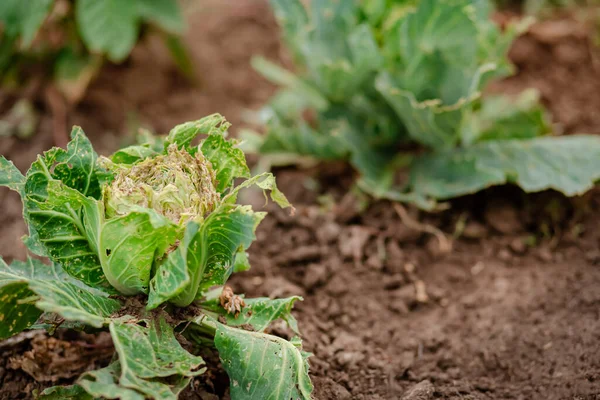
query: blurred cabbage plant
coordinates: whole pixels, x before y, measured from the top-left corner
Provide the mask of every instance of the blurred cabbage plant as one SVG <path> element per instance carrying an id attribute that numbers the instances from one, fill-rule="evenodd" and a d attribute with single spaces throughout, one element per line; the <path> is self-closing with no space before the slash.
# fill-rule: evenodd
<path id="1" fill-rule="evenodd" d="M 298 155 L 325 160 L 348 160 L 360 172 L 359 187 L 377 197 L 413 202 L 426 209 L 434 208 L 436 201 L 476 192 L 492 185 L 515 183 L 528 192 L 552 188 L 571 196 L 583 193 L 600 177 L 600 138 L 592 136 L 547 137 L 551 125 L 534 92 L 526 91 L 516 98 L 501 96 L 482 96 L 482 90 L 490 80 L 512 74 L 512 66 L 506 56 L 512 40 L 531 23 L 527 19 L 508 26 L 503 32 L 490 18 L 492 6 L 488 0 L 335 0 L 313 1 L 306 7 L 298 0 L 270 0 L 283 32 L 283 36 L 296 61 L 296 74 L 261 58 L 253 60 L 254 68 L 282 87 L 260 114 L 268 129 L 265 137 L 246 131 L 249 148 L 264 154 L 287 154 L 289 160 Z M 397 170 L 408 162 L 410 169 L 408 180 L 397 182 Z M 415 147 L 426 150 L 415 155 Z"/>
<path id="2" fill-rule="evenodd" d="M 185 23 L 181 9 L 176 0 L 2 0 L 0 4 L 0 83 L 6 86 L 22 84 L 31 72 L 42 70 L 44 75 L 51 76 L 58 88 L 70 103 L 77 102 L 100 67 L 104 58 L 116 63 L 122 62 L 127 58 L 143 32 L 150 27 L 161 31 L 176 62 L 185 74 L 190 74 L 189 58 L 178 37 L 184 31 Z"/>

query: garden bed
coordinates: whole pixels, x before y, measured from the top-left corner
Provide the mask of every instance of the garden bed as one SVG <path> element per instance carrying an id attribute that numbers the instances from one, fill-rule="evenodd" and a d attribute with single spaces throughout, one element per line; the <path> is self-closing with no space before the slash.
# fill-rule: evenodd
<path id="1" fill-rule="evenodd" d="M 250 248 L 252 270 L 230 281 L 235 290 L 253 296 L 303 295 L 295 310 L 307 350 L 314 354 L 310 361 L 315 399 L 454 399 L 593 399 L 600 395 L 600 339 L 600 193 L 593 191 L 582 198 L 567 200 L 551 192 L 528 197 L 515 188 L 499 188 L 454 201 L 450 210 L 439 214 L 425 214 L 409 208 L 404 216 L 390 202 L 375 202 L 361 212 L 362 203 L 347 193 L 353 172 L 341 164 L 328 164 L 318 170 L 278 169 L 278 185 L 296 207 L 295 216 L 268 206 L 270 213 L 257 232 L 258 241 Z M 194 88 L 180 78 L 152 39 L 138 47 L 126 65 L 106 68 L 78 107 L 70 112 L 69 124 L 82 125 L 99 151 L 107 153 L 132 137 L 120 136 L 135 120 L 160 132 L 181 122 L 219 111 L 234 124 L 233 134 L 242 125 L 244 109 L 260 107 L 275 89 L 250 69 L 249 58 L 256 53 L 284 61 L 288 58 L 278 40 L 277 26 L 265 2 L 248 1 L 232 3 L 213 1 L 206 6 L 206 17 L 191 25 L 188 38 L 203 86 Z M 538 88 L 555 121 L 564 132 L 600 133 L 600 51 L 592 44 L 590 29 L 569 13 L 538 24 L 516 42 L 510 55 L 519 69 L 516 76 L 495 84 L 489 90 L 511 92 L 532 86 Z M 49 337 L 38 333 L 13 344 L 0 344 L 0 399 L 30 399 L 32 390 L 59 382 L 68 382 L 73 368 L 79 371 L 107 364 L 105 336 Z M 19 239 L 25 233 L 19 197 L 0 189 L 0 254 L 10 258 L 24 258 L 25 250 Z M 52 115 L 43 113 L 38 134 L 28 141 L 0 138 L 0 153 L 13 160 L 22 171 L 39 152 L 52 146 Z M 197 399 L 228 398 L 225 373 L 215 369 L 195 382 L 182 398 Z M 448 252 L 435 236 L 414 228 L 422 223 L 438 228 L 455 241 Z M 24 370 L 35 370 L 36 365 L 54 372 L 38 383 Z M 86 362 L 72 358 L 79 353 Z"/>

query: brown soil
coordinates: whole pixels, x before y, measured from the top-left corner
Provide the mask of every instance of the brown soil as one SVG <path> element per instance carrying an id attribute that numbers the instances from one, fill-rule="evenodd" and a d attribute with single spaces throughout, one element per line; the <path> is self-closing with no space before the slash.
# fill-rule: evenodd
<path id="1" fill-rule="evenodd" d="M 408 209 L 409 218 L 440 228 L 448 238 L 455 236 L 451 251 L 445 252 L 435 237 L 409 228 L 389 203 L 378 202 L 359 213 L 360 203 L 346 192 L 352 175 L 343 165 L 326 165 L 318 171 L 278 170 L 279 184 L 298 210 L 293 218 L 269 205 L 270 214 L 257 231 L 258 241 L 251 247 L 252 270 L 231 280 L 233 291 L 254 296 L 302 295 L 306 299 L 295 308 L 307 350 L 315 354 L 310 360 L 315 399 L 600 399 L 600 233 L 595 229 L 600 222 L 600 191 L 570 202 L 552 193 L 526 197 L 517 190 L 503 188 L 456 201 L 450 211 L 430 216 Z M 164 58 L 153 58 L 159 47 L 152 42 L 139 48 L 126 66 L 107 68 L 72 115 L 70 122 L 83 124 L 96 146 L 107 152 L 120 144 L 117 134 L 126 128 L 128 110 L 138 109 L 139 120 L 161 132 L 177 123 L 218 110 L 239 126 L 243 108 L 259 106 L 274 89 L 249 70 L 248 59 L 253 52 L 280 58 L 276 27 L 264 1 L 249 0 L 239 3 L 211 1 L 210 17 L 193 23 L 188 37 L 204 86 L 189 89 Z M 588 28 L 569 16 L 536 25 L 533 31 L 515 44 L 512 54 L 520 73 L 492 89 L 510 91 L 532 86 L 539 88 L 555 119 L 569 133 L 577 131 L 600 132 L 600 76 L 593 66 L 600 52 L 590 44 Z M 0 347 L 0 399 L 32 398 L 25 394 L 40 386 L 23 371 L 11 369 L 7 360 L 41 345 L 28 339 L 16 345 Z M 10 258 L 25 256 L 18 238 L 25 233 L 18 197 L 0 190 L 0 253 Z M 27 142 L 0 138 L 0 151 L 24 169 L 38 152 L 51 144 L 51 120 L 46 114 L 42 119 L 39 135 Z M 227 399 L 223 376 L 216 371 L 210 391 L 200 381 L 184 394 L 186 399 Z"/>

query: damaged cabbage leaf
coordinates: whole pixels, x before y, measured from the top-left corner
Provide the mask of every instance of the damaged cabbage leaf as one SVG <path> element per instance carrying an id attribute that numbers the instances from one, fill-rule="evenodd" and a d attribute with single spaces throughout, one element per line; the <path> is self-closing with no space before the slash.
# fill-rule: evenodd
<path id="1" fill-rule="evenodd" d="M 79 321 L 94 327 L 100 328 L 107 323 L 107 318 L 121 307 L 120 302 L 108 298 L 108 294 L 96 289 L 88 287 L 63 272 L 58 264 L 47 265 L 36 259 L 30 258 L 25 262 L 15 261 L 9 265 L 1 258 L 0 259 L 0 317 L 0 340 L 9 337 L 29 327 L 35 323 L 43 311 L 56 313 L 65 319 L 71 321 Z"/>
<path id="2" fill-rule="evenodd" d="M 232 398 L 244 400 L 259 399 L 311 399 L 312 384 L 308 375 L 308 354 L 301 351 L 299 347 L 300 343 L 296 341 L 290 342 L 275 336 L 257 332 L 253 332 L 232 328 L 220 323 L 216 323 L 215 345 L 218 350 L 223 367 L 227 372 L 231 380 L 231 392 Z"/>
<path id="3" fill-rule="evenodd" d="M 224 284 L 233 271 L 234 263 L 234 257 L 240 248 L 246 249 L 255 238 L 254 231 L 264 216 L 264 213 L 255 213 L 248 207 L 241 206 L 234 209 L 213 212 L 200 226 L 194 223 L 189 225 L 183 242 L 175 252 L 160 267 L 151 284 L 150 300 L 148 306 L 151 310 L 166 300 L 171 300 L 175 304 L 181 306 L 187 306 L 196 298 L 197 294 L 202 292 L 211 287 Z M 227 242 L 221 239 L 228 236 Z"/>
<path id="4" fill-rule="evenodd" d="M 111 321 L 110 331 L 119 359 L 107 367 L 99 370 L 84 373 L 77 383 L 88 393 L 95 397 L 140 400 L 147 398 L 170 400 L 176 400 L 179 392 L 188 384 L 190 379 L 205 372 L 203 358 L 191 354 L 183 349 L 175 337 L 173 330 L 163 318 L 156 321 L 148 321 L 148 327 L 141 326 L 134 320 L 128 321 L 126 317 Z"/>
<path id="5" fill-rule="evenodd" d="M 296 334 L 299 334 L 297 322 L 291 313 L 294 302 L 303 299 L 297 295 L 289 298 L 280 299 L 258 298 L 248 299 L 244 299 L 244 305 L 239 315 L 232 314 L 226 311 L 219 303 L 219 299 L 216 298 L 205 301 L 200 304 L 201 308 L 208 313 L 212 313 L 213 317 L 222 316 L 228 326 L 241 326 L 250 327 L 257 332 L 264 332 L 272 322 L 278 319 L 282 318 Z"/>
<path id="6" fill-rule="evenodd" d="M 91 286 L 109 286 L 102 272 L 91 233 L 99 228 L 96 201 L 101 195 L 100 184 L 111 178 L 104 170 L 96 165 L 97 156 L 81 128 L 75 127 L 71 133 L 71 141 L 66 149 L 56 148 L 47 151 L 34 162 L 23 179 L 14 168 L 7 167 L 0 169 L 0 185 L 5 185 L 21 194 L 24 206 L 24 216 L 29 228 L 29 237 L 26 242 L 30 250 L 41 256 L 47 256 L 54 262 L 59 263 L 67 273 Z"/>

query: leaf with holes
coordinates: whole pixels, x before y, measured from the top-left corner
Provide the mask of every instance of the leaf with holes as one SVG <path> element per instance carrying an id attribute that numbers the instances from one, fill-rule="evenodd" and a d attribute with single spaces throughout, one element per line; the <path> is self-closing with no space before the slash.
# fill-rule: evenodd
<path id="1" fill-rule="evenodd" d="M 25 178 L 12 162 L 7 160 L 4 156 L 0 156 L 0 186 L 5 186 L 15 191 L 20 192 L 23 190 L 25 182 Z"/>
<path id="2" fill-rule="evenodd" d="M 272 322 L 279 319 L 283 319 L 297 335 L 299 334 L 297 322 L 291 313 L 294 303 L 302 298 L 298 296 L 294 296 L 288 298 L 280 299 L 258 298 L 244 299 L 245 305 L 237 316 L 229 313 L 221 306 L 217 298 L 202 302 L 200 306 L 206 313 L 214 316 L 215 318 L 222 317 L 228 326 L 237 327 L 245 326 L 246 330 L 250 326 L 255 332 L 264 332 Z"/>
<path id="3" fill-rule="evenodd" d="M 119 386 L 132 389 L 149 397 L 159 399 L 175 399 L 181 384 L 175 380 L 176 384 L 169 384 L 166 378 L 177 377 L 188 379 L 198 375 L 205 371 L 203 359 L 189 353 L 181 347 L 174 335 L 173 330 L 161 317 L 158 321 L 151 321 L 148 327 L 144 327 L 135 323 L 115 320 L 110 324 L 110 330 L 119 360 L 120 371 Z"/>
<path id="4" fill-rule="evenodd" d="M 230 378 L 230 383 L 231 396 L 237 400 L 254 399 L 276 400 L 281 399 L 311 399 L 311 392 L 313 388 L 308 375 L 307 354 L 302 352 L 297 341 L 292 343 L 278 337 L 258 332 L 251 332 L 230 327 L 217 323 L 215 342 L 222 363 Z"/>
<path id="5" fill-rule="evenodd" d="M 38 260 L 30 258 L 25 262 L 16 261 L 9 265 L 0 258 L 0 298 L 2 302 L 0 309 L 0 315 L 3 322 L 0 326 L 0 338 L 5 338 L 13 335 L 33 325 L 43 311 L 56 313 L 67 320 L 83 322 L 94 327 L 101 327 L 107 322 L 106 318 L 119 309 L 121 305 L 118 301 L 108 298 L 108 294 L 86 286 L 63 272 L 59 265 L 47 265 Z"/>

